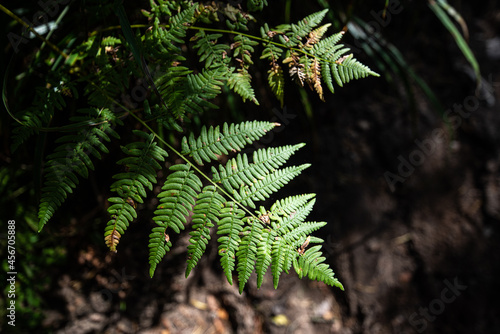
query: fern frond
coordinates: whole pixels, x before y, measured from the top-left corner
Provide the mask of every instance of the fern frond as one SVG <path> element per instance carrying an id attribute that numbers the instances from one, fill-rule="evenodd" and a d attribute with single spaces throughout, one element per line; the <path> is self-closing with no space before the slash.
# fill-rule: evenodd
<path id="1" fill-rule="evenodd" d="M 291 266 L 296 253 L 292 246 L 286 243 L 286 241 L 282 237 L 276 236 L 272 246 L 272 250 L 271 257 L 272 257 L 271 268 L 273 279 L 274 288 L 277 289 L 279 281 L 279 277 L 283 271 L 287 273 Z"/>
<path id="2" fill-rule="evenodd" d="M 244 103 L 248 99 L 255 103 L 257 106 L 259 103 L 255 96 L 254 88 L 251 85 L 251 77 L 249 73 L 244 71 L 237 71 L 239 72 L 234 72 L 229 76 L 228 80 L 228 84 L 229 88 L 233 90 L 233 91 L 241 96 Z"/>
<path id="3" fill-rule="evenodd" d="M 276 226 L 279 235 L 286 235 L 302 224 L 302 223 L 312 210 L 315 203 L 315 199 L 310 196 L 314 196 L 312 193 L 307 195 L 303 195 L 299 197 L 291 197 L 291 202 L 286 204 L 290 204 L 283 207 L 273 205 L 271 208 L 271 214 L 281 214 L 284 216 L 279 221 L 279 226 Z M 306 199 L 311 198 L 310 201 Z"/>
<path id="4" fill-rule="evenodd" d="M 243 70 L 248 71 L 249 66 L 253 63 L 252 58 L 252 54 L 255 52 L 254 47 L 260 44 L 256 41 L 254 41 L 247 37 L 242 35 L 236 35 L 234 39 L 234 43 L 230 47 L 234 50 L 233 57 L 240 57 L 237 59 L 240 63 Z"/>
<path id="5" fill-rule="evenodd" d="M 57 90 L 53 87 L 49 88 L 45 87 L 35 87 L 35 98 L 32 107 L 26 110 L 20 115 L 16 115 L 23 124 L 17 124 L 13 131 L 12 143 L 11 148 L 13 152 L 30 137 L 35 134 L 39 134 L 39 129 L 48 125 L 56 110 L 62 110 L 66 105 L 61 90 Z"/>
<path id="6" fill-rule="evenodd" d="M 295 248 L 302 244 L 304 239 L 313 232 L 323 227 L 328 223 L 325 222 L 302 222 L 291 231 L 283 236 L 286 242 L 291 245 Z"/>
<path id="7" fill-rule="evenodd" d="M 330 23 L 323 25 L 311 31 L 308 36 L 306 43 L 304 45 L 304 49 L 309 50 L 314 44 L 318 43 L 331 25 Z"/>
<path id="8" fill-rule="evenodd" d="M 247 5 L 250 11 L 259 11 L 263 9 L 264 7 L 268 5 L 268 1 L 266 0 L 247 0 Z"/>
<path id="9" fill-rule="evenodd" d="M 193 207 L 192 226 L 192 230 L 189 234 L 191 236 L 189 240 L 190 244 L 187 248 L 188 250 L 188 258 L 185 276 L 188 277 L 191 271 L 196 265 L 203 254 L 210 239 L 210 228 L 219 223 L 219 219 L 220 211 L 224 206 L 225 199 L 217 192 L 215 186 L 206 186 L 198 195 L 194 209 Z"/>
<path id="10" fill-rule="evenodd" d="M 283 169 L 279 169 L 267 175 L 250 186 L 245 185 L 239 188 L 239 192 L 232 192 L 235 198 L 244 205 L 254 208 L 256 207 L 254 203 L 256 201 L 263 201 L 275 192 L 276 192 L 305 169 L 311 166 L 309 164 L 302 164 L 304 165 L 288 167 Z"/>
<path id="11" fill-rule="evenodd" d="M 205 68 L 207 69 L 220 66 L 225 60 L 229 46 L 225 44 L 216 43 L 217 41 L 223 34 L 206 34 L 202 29 L 190 40 L 197 40 L 193 48 L 198 49 L 197 53 L 199 57 L 199 62 L 205 62 Z"/>
<path id="12" fill-rule="evenodd" d="M 311 14 L 296 24 L 284 25 L 271 30 L 266 24 L 261 29 L 262 39 L 270 40 L 277 35 L 282 43 L 288 47 L 286 58 L 282 62 L 289 65 L 289 74 L 302 87 L 306 81 L 312 90 L 317 92 L 321 100 L 324 100 L 322 83 L 325 82 L 330 91 L 334 93 L 333 80 L 340 86 L 354 79 L 366 77 L 370 75 L 380 76 L 356 60 L 352 60 L 350 56 L 344 56 L 349 49 L 338 43 L 345 32 L 340 32 L 326 38 L 322 38 L 331 25 L 327 24 L 317 27 L 326 14 L 327 9 Z M 281 68 L 276 62 L 281 55 L 282 50 L 277 46 L 271 43 L 264 43 L 264 49 L 261 58 L 271 60 L 271 68 L 268 72 L 268 81 L 272 90 L 281 102 L 282 98 L 282 81 Z M 307 37 L 306 42 L 302 40 Z"/>
<path id="13" fill-rule="evenodd" d="M 334 286 L 344 290 L 343 286 L 334 275 L 333 271 L 327 264 L 323 263 L 325 259 L 320 251 L 321 245 L 317 245 L 310 248 L 302 255 L 293 261 L 294 268 L 300 278 L 307 276 L 312 280 L 317 280 L 325 283 L 331 286 Z"/>
<path id="14" fill-rule="evenodd" d="M 80 113 L 86 113 L 88 116 L 71 118 L 74 122 L 89 121 L 89 118 L 95 126 L 87 126 L 74 134 L 61 137 L 56 141 L 62 144 L 56 148 L 54 153 L 50 154 L 47 158 L 46 174 L 38 213 L 39 223 L 38 228 L 40 232 L 43 227 L 52 216 L 58 207 L 62 204 L 78 183 L 78 179 L 76 174 L 86 178 L 88 175 L 88 169 L 94 170 L 94 166 L 88 154 L 91 154 L 98 159 L 102 158 L 99 152 L 108 153 L 108 150 L 102 141 L 110 141 L 108 134 L 118 138 L 118 134 L 113 129 L 115 123 L 121 124 L 121 121 L 115 117 L 113 113 L 107 109 L 99 110 L 91 108 L 79 110 Z"/>
<path id="15" fill-rule="evenodd" d="M 219 126 L 211 127 L 207 130 L 205 126 L 202 127 L 200 136 L 196 139 L 193 133 L 189 134 L 189 138 L 185 137 L 182 140 L 182 154 L 191 156 L 199 165 L 203 165 L 203 161 L 209 162 L 218 159 L 217 155 L 226 154 L 230 151 L 240 151 L 245 145 L 250 144 L 265 135 L 268 131 L 272 130 L 275 126 L 279 126 L 279 123 L 275 123 L 259 121 L 250 121 L 242 123 L 228 125 L 225 122 L 221 132 Z"/>
<path id="16" fill-rule="evenodd" d="M 307 236 L 314 231 L 325 225 L 325 222 L 304 222 L 304 220 L 310 212 L 314 204 L 314 194 L 303 194 L 305 195 L 292 196 L 279 200 L 272 205 L 270 210 L 267 214 L 271 228 L 272 238 L 271 258 L 273 279 L 275 288 L 277 287 L 280 275 L 283 271 L 287 272 L 295 259 L 300 254 L 296 248 L 302 244 L 301 251 L 303 254 L 305 247 L 303 243 Z M 261 246 L 262 249 L 268 250 L 270 245 L 266 245 L 267 249 Z M 314 239 L 315 242 L 320 240 Z"/>
<path id="17" fill-rule="evenodd" d="M 266 59 L 270 60 L 273 65 L 277 63 L 281 57 L 283 53 L 283 49 L 271 43 L 265 43 L 264 46 L 260 59 Z M 263 38 L 270 39 L 270 38 L 264 31 L 262 32 Z"/>
<path id="18" fill-rule="evenodd" d="M 145 55 L 156 61 L 161 60 L 165 65 L 170 63 L 174 58 L 178 61 L 186 60 L 178 55 L 182 52 L 180 48 L 173 44 L 169 37 L 170 36 L 166 30 L 166 29 L 161 26 L 160 18 L 155 17 L 152 25 L 152 29 L 146 31 L 143 44 L 145 52 Z"/>
<path id="19" fill-rule="evenodd" d="M 273 242 L 276 236 L 275 230 L 271 229 L 263 229 L 262 232 L 261 237 L 257 245 L 257 258 L 256 263 L 255 270 L 257 274 L 257 289 L 262 285 L 264 276 L 272 261 L 272 248 Z"/>
<path id="20" fill-rule="evenodd" d="M 312 85 L 322 101 L 324 101 L 323 90 L 321 84 L 321 67 L 319 62 L 315 57 L 312 62 L 310 66 L 310 70 L 311 74 L 307 79 L 311 86 Z"/>
<path id="21" fill-rule="evenodd" d="M 284 82 L 283 69 L 278 63 L 284 50 L 272 43 L 264 43 L 264 48 L 261 55 L 260 59 L 269 59 L 272 68 L 268 72 L 268 82 L 271 89 L 280 102 L 280 103 L 283 108 L 284 94 Z M 264 27 L 261 27 L 261 32 L 262 38 L 270 40 L 277 33 L 270 30 L 267 24 L 265 24 Z"/>
<path id="22" fill-rule="evenodd" d="M 232 275 L 235 265 L 235 259 L 238 248 L 241 241 L 240 234 L 243 230 L 244 223 L 242 220 L 245 214 L 234 202 L 226 202 L 220 214 L 220 219 L 218 226 L 217 234 L 222 236 L 218 238 L 219 247 L 218 248 L 218 252 L 221 257 L 220 262 L 229 283 L 232 284 Z"/>
<path id="23" fill-rule="evenodd" d="M 325 16 L 329 9 L 324 9 L 324 10 L 311 14 L 306 17 L 300 21 L 296 24 L 290 24 L 291 31 L 286 34 L 288 40 L 285 39 L 280 35 L 283 44 L 287 45 L 287 47 L 296 47 L 301 43 L 301 39 L 308 35 L 315 27 L 319 25 Z"/>
<path id="24" fill-rule="evenodd" d="M 350 50 L 342 44 L 337 44 L 341 40 L 345 33 L 346 32 L 342 31 L 321 40 L 314 45 L 312 51 L 314 54 L 320 57 L 335 61 L 342 55 Z"/>
<path id="25" fill-rule="evenodd" d="M 225 70 L 221 68 L 204 70 L 200 73 L 194 74 L 188 74 L 180 83 L 180 87 L 175 85 L 169 85 L 166 90 L 161 92 L 166 100 L 170 110 L 176 118 L 181 118 L 188 113 L 200 113 L 204 111 L 204 108 L 218 108 L 216 105 L 208 101 L 214 98 L 221 93 L 221 88 L 224 83 L 227 74 Z"/>
<path id="26" fill-rule="evenodd" d="M 284 87 L 285 83 L 284 79 L 283 70 L 280 65 L 276 65 L 271 68 L 268 72 L 268 83 L 273 93 L 277 98 L 280 102 L 281 107 L 283 108 L 284 102 Z"/>
<path id="27" fill-rule="evenodd" d="M 290 196 L 283 199 L 278 200 L 271 206 L 270 211 L 275 214 L 285 216 L 285 215 L 296 216 L 298 210 L 303 207 L 308 203 L 311 203 L 309 210 L 305 215 L 306 217 L 312 209 L 313 204 L 315 203 L 310 201 L 315 197 L 315 194 L 301 194 L 303 195 Z"/>
<path id="28" fill-rule="evenodd" d="M 121 237 L 132 220 L 138 216 L 135 210 L 135 202 L 143 203 L 143 199 L 147 196 L 145 188 L 152 190 L 153 184 L 157 184 L 156 175 L 156 171 L 162 168 L 158 161 L 163 162 L 168 155 L 166 151 L 156 145 L 154 135 L 137 130 L 132 131 L 137 136 L 145 140 L 128 144 L 121 150 L 129 156 L 116 162 L 127 167 L 127 172 L 114 175 L 113 178 L 118 180 L 111 185 L 111 191 L 115 192 L 120 196 L 109 200 L 113 204 L 107 209 L 112 218 L 107 224 L 104 235 L 106 244 L 111 251 L 115 251 Z"/>
<path id="29" fill-rule="evenodd" d="M 103 46 L 113 46 L 122 43 L 120 39 L 113 36 L 107 36 L 103 38 L 102 37 L 101 44 Z"/>
<path id="30" fill-rule="evenodd" d="M 345 33 L 340 32 L 322 40 L 312 47 L 311 53 L 318 57 L 322 76 L 324 81 L 331 92 L 334 92 L 334 88 L 332 83 L 334 78 L 337 84 L 341 87 L 346 83 L 354 79 L 363 78 L 370 75 L 375 76 L 380 76 L 374 72 L 367 66 L 362 64 L 352 57 L 352 55 L 345 56 L 345 53 L 350 50 L 342 44 L 337 44 Z"/>
<path id="31" fill-rule="evenodd" d="M 167 178 L 161 192 L 157 195 L 161 202 L 154 213 L 153 219 L 158 226 L 154 228 L 150 236 L 149 249 L 150 276 L 152 277 L 157 265 L 161 260 L 171 245 L 170 241 L 166 241 L 168 235 L 165 231 L 169 228 L 178 233 L 185 228 L 184 226 L 187 222 L 186 218 L 194 205 L 197 195 L 201 190 L 202 184 L 200 180 L 187 164 L 178 164 L 170 167 L 171 174 Z"/>
<path id="32" fill-rule="evenodd" d="M 259 219 L 252 219 L 248 219 L 250 225 L 245 226 L 242 232 L 243 236 L 239 245 L 236 255 L 238 262 L 237 269 L 238 273 L 239 289 L 240 295 L 243 291 L 243 289 L 251 274 L 255 266 L 257 254 L 258 244 L 260 243 L 263 227 Z"/>
<path id="33" fill-rule="evenodd" d="M 172 16 L 169 21 L 169 29 L 163 37 L 168 40 L 181 44 L 184 43 L 184 39 L 186 35 L 186 32 L 190 25 L 193 23 L 196 16 L 194 14 L 197 6 L 190 6 L 176 15 Z"/>
<path id="34" fill-rule="evenodd" d="M 369 67 L 361 63 L 354 58 L 352 54 L 348 55 L 349 56 L 342 57 L 335 61 L 335 63 L 330 66 L 333 75 L 339 85 L 342 86 L 342 83 L 347 83 L 354 79 L 364 78 L 370 75 L 378 76 L 378 74 L 372 71 L 371 71 Z"/>
<path id="35" fill-rule="evenodd" d="M 272 147 L 265 149 L 260 149 L 254 152 L 253 157 L 253 162 L 249 163 L 247 154 L 239 154 L 234 158 L 229 160 L 225 166 L 219 165 L 219 171 L 214 167 L 212 167 L 213 181 L 222 184 L 226 190 L 232 193 L 244 185 L 250 186 L 254 184 L 257 180 L 262 179 L 268 174 L 276 170 L 288 160 L 292 154 L 306 144 L 299 144 L 292 146 L 290 145 L 276 148 Z"/>

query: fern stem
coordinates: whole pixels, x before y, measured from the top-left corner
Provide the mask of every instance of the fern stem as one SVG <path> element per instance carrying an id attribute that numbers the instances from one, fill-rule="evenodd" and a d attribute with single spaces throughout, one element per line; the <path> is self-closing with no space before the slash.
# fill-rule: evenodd
<path id="1" fill-rule="evenodd" d="M 251 216 L 257 219 L 257 216 L 253 213 L 237 200 L 232 196 L 224 189 L 217 184 L 204 173 L 194 164 L 187 158 L 161 137 L 144 121 L 132 112 L 128 110 L 126 106 L 123 105 L 119 102 L 113 100 L 118 106 L 122 108 L 127 112 L 154 135 L 163 144 L 188 164 L 200 175 L 207 180 L 220 191 L 231 200 L 238 205 Z M 107 98 L 112 100 L 108 95 Z"/>
<path id="2" fill-rule="evenodd" d="M 226 34 L 230 34 L 243 36 L 248 38 L 254 40 L 264 43 L 272 44 L 281 48 L 302 53 L 303 54 L 312 58 L 314 58 L 323 62 L 327 62 L 339 66 L 346 66 L 342 63 L 337 63 L 333 61 L 319 57 L 308 52 L 303 49 L 299 48 L 289 47 L 281 43 L 270 40 L 256 36 L 244 33 L 238 31 L 222 29 L 212 28 L 193 26 L 189 26 L 188 29 L 200 31 L 215 32 Z M 105 31 L 122 29 L 120 25 L 116 26 L 112 26 L 97 30 L 91 33 L 90 36 L 93 36 L 99 33 Z M 130 25 L 133 28 L 147 28 L 151 25 L 141 24 Z M 160 27 L 168 28 L 171 26 L 167 24 L 159 24 Z"/>
<path id="3" fill-rule="evenodd" d="M 66 59 L 69 57 L 65 52 L 61 50 L 54 44 L 42 36 L 34 29 L 27 23 L 24 21 L 1 4 L 0 5 L 0 10 L 1 10 L 12 18 L 20 24 L 31 31 L 34 35 L 52 48 L 53 50 Z"/>

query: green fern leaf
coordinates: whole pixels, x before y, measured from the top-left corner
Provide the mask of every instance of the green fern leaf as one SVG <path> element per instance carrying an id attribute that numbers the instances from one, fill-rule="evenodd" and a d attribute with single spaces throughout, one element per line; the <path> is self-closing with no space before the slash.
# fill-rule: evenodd
<path id="1" fill-rule="evenodd" d="M 291 24 L 291 31 L 287 33 L 288 40 L 285 40 L 281 35 L 282 42 L 289 47 L 296 47 L 301 43 L 301 39 L 308 35 L 315 27 L 319 25 L 325 16 L 329 9 L 324 9 L 324 10 L 311 14 L 306 17 L 300 21 L 296 24 Z"/>
<path id="2" fill-rule="evenodd" d="M 283 51 L 284 50 L 279 47 L 273 44 L 269 43 L 265 43 L 264 45 L 264 49 L 263 50 L 260 58 L 263 59 L 268 59 L 272 64 L 276 64 L 282 56 Z M 270 37 L 264 33 L 263 34 L 263 38 L 271 39 L 270 38 Z"/>
<path id="3" fill-rule="evenodd" d="M 314 194 L 308 194 L 306 195 L 296 196 L 287 198 L 274 204 L 271 208 L 271 213 L 274 215 L 283 215 L 283 217 L 279 219 L 279 226 L 276 226 L 279 235 L 286 235 L 296 228 L 302 223 L 312 210 L 315 203 Z M 275 205 L 278 203 L 281 205 Z"/>
<path id="4" fill-rule="evenodd" d="M 279 281 L 279 277 L 283 271 L 287 273 L 292 263 L 295 251 L 282 237 L 276 236 L 272 246 L 272 250 L 271 257 L 272 257 L 271 268 L 273 279 L 274 288 L 277 289 Z"/>
<path id="5" fill-rule="evenodd" d="M 341 82 L 346 83 L 354 79 L 364 78 L 370 75 L 377 76 L 379 75 L 371 70 L 368 66 L 362 64 L 355 59 L 352 54 L 348 56 L 338 59 L 335 64 L 331 65 L 333 71 L 338 72 L 338 76 L 333 75 L 336 79 L 340 78 Z"/>
<path id="6" fill-rule="evenodd" d="M 217 106 L 207 100 L 214 98 L 221 93 L 221 88 L 225 82 L 227 73 L 223 68 L 217 68 L 215 69 L 204 70 L 200 73 L 196 74 L 189 74 L 184 77 L 179 77 L 163 76 L 160 88 L 160 93 L 165 99 L 171 113 L 178 119 L 182 118 L 186 113 L 200 113 L 204 111 L 204 108 L 217 108 Z M 185 72 L 184 67 L 177 72 Z"/>
<path id="7" fill-rule="evenodd" d="M 345 56 L 345 52 L 349 52 L 349 48 L 344 47 L 342 44 L 337 44 L 343 36 L 344 32 L 340 32 L 320 41 L 312 48 L 311 53 L 320 59 L 321 69 L 321 73 L 330 91 L 333 92 L 332 77 L 333 77 L 338 85 L 342 87 L 346 83 L 354 79 L 363 78 L 370 75 L 375 76 L 379 76 L 378 74 L 369 69 L 369 67 L 360 63 L 352 57 L 352 55 Z"/>
<path id="8" fill-rule="evenodd" d="M 325 222 L 303 222 L 295 228 L 290 232 L 283 236 L 286 242 L 291 245 L 295 248 L 302 244 L 307 236 L 313 232 L 323 227 L 328 223 Z"/>
<path id="9" fill-rule="evenodd" d="M 280 102 L 281 107 L 283 108 L 284 102 L 284 87 L 285 83 L 284 78 L 283 71 L 282 67 L 278 66 L 274 67 L 268 71 L 268 83 L 273 93 L 277 98 Z"/>
<path id="10" fill-rule="evenodd" d="M 194 22 L 195 15 L 194 14 L 197 7 L 193 5 L 182 11 L 176 15 L 170 18 L 170 26 L 167 33 L 164 37 L 166 39 L 171 40 L 180 44 L 184 43 L 184 39 L 186 35 L 187 28 Z"/>
<path id="11" fill-rule="evenodd" d="M 185 59 L 179 56 L 181 49 L 172 43 L 171 37 L 167 30 L 162 27 L 159 17 L 155 17 L 151 30 L 146 31 L 144 39 L 144 45 L 145 55 L 149 56 L 155 60 L 160 60 L 166 63 L 162 64 L 165 65 L 170 64 L 173 60 L 180 61 Z"/>
<path id="12" fill-rule="evenodd" d="M 276 236 L 275 230 L 271 229 L 263 229 L 262 232 L 261 238 L 257 245 L 257 258 L 256 263 L 255 270 L 257 274 L 257 288 L 260 288 L 263 282 L 264 276 L 272 261 L 272 249 L 273 241 Z"/>
<path id="13" fill-rule="evenodd" d="M 310 166 L 310 164 L 302 164 L 304 165 L 288 167 L 283 169 L 279 169 L 259 180 L 250 186 L 245 185 L 240 188 L 239 192 L 234 192 L 233 194 L 237 200 L 243 204 L 252 208 L 256 207 L 254 203 L 256 201 L 263 201 L 286 184 L 295 177 L 299 175 L 302 171 Z"/>
<path id="14" fill-rule="evenodd" d="M 349 48 L 344 48 L 344 44 L 337 44 L 341 40 L 345 33 L 342 31 L 332 35 L 328 37 L 321 40 L 313 46 L 311 52 L 319 57 L 327 59 L 334 61 L 341 57 L 344 53 L 349 51 Z"/>
<path id="15" fill-rule="evenodd" d="M 223 34 L 207 34 L 201 29 L 191 40 L 197 41 L 193 48 L 198 49 L 197 53 L 199 57 L 199 62 L 205 62 L 205 68 L 208 69 L 214 67 L 218 67 L 225 63 L 225 58 L 229 49 L 229 45 L 217 43 L 217 41 Z"/>
<path id="16" fill-rule="evenodd" d="M 152 277 L 157 265 L 169 249 L 171 243 L 164 240 L 169 238 L 166 232 L 168 228 L 179 234 L 185 227 L 183 226 L 187 223 L 186 218 L 189 214 L 189 212 L 195 204 L 195 199 L 201 190 L 202 183 L 186 163 L 170 166 L 171 173 L 167 178 L 161 192 L 158 196 L 160 203 L 154 213 L 153 219 L 158 226 L 154 228 L 150 236 L 149 246 L 150 250 L 149 260 L 150 266 L 150 276 Z"/>
<path id="17" fill-rule="evenodd" d="M 21 125 L 18 124 L 14 127 L 11 148 L 13 152 L 31 136 L 39 133 L 39 129 L 48 125 L 56 110 L 62 110 L 66 105 L 63 97 L 60 91 L 56 91 L 53 87 L 49 88 L 43 87 L 35 87 L 35 98 L 32 107 L 22 112 L 21 115 L 16 115 L 22 123 Z"/>
<path id="18" fill-rule="evenodd" d="M 260 241 L 263 227 L 259 219 L 252 219 L 250 225 L 248 225 L 242 230 L 243 238 L 242 238 L 236 255 L 238 262 L 237 270 L 238 272 L 239 289 L 240 295 L 243 291 L 243 289 L 251 274 L 255 266 L 257 251 L 257 246 Z"/>
<path id="19" fill-rule="evenodd" d="M 107 36 L 103 38 L 102 38 L 101 42 L 101 46 L 114 46 L 122 43 L 120 39 L 113 36 Z"/>
<path id="20" fill-rule="evenodd" d="M 324 263 L 325 258 L 320 255 L 322 255 L 320 251 L 321 245 L 317 245 L 310 248 L 302 255 L 298 257 L 298 260 L 295 258 L 293 262 L 294 268 L 300 278 L 308 276 L 309 279 L 324 282 L 329 285 L 337 287 L 344 290 L 343 285 L 334 277 L 334 273 L 328 265 Z"/>
<path id="21" fill-rule="evenodd" d="M 304 45 L 304 49 L 306 50 L 310 50 L 312 46 L 319 42 L 328 29 L 331 25 L 330 23 L 323 25 L 311 31 L 308 36 L 306 43 Z"/>
<path id="22" fill-rule="evenodd" d="M 161 226 L 152 228 L 152 232 L 149 236 L 149 259 L 150 269 L 149 271 L 150 277 L 153 277 L 155 271 L 158 263 L 160 262 L 172 246 L 172 244 L 169 237 L 166 233 L 166 228 Z"/>
<path id="23" fill-rule="evenodd" d="M 120 173 L 113 176 L 117 180 L 111 186 L 111 191 L 115 192 L 120 196 L 119 199 L 113 197 L 112 205 L 107 209 L 112 218 L 107 224 L 104 235 L 106 244 L 111 251 L 115 251 L 121 237 L 132 220 L 138 216 L 135 210 L 135 202 L 143 203 L 143 198 L 147 197 L 146 189 L 153 190 L 153 184 L 157 184 L 156 175 L 156 171 L 162 168 L 158 161 L 164 161 L 168 155 L 166 151 L 159 147 L 154 140 L 154 135 L 137 130 L 133 130 L 135 135 L 144 139 L 144 142 L 135 142 L 122 147 L 122 151 L 129 156 L 116 163 L 126 166 L 128 171 L 125 173 Z"/>
<path id="24" fill-rule="evenodd" d="M 271 207 L 271 212 L 277 215 L 289 215 L 295 217 L 298 209 L 302 208 L 314 198 L 316 194 L 301 194 L 303 195 L 290 196 L 279 200 L 274 203 Z M 311 211 L 313 202 L 306 215 Z"/>
<path id="25" fill-rule="evenodd" d="M 62 205 L 66 198 L 68 193 L 72 193 L 72 189 L 76 188 L 78 181 L 76 174 L 86 178 L 88 175 L 88 169 L 94 170 L 94 166 L 88 154 L 92 154 L 99 159 L 101 158 L 98 148 L 101 152 L 108 153 L 106 146 L 101 141 L 110 141 L 109 134 L 118 138 L 118 134 L 113 130 L 113 123 L 118 122 L 111 111 L 105 109 L 101 110 L 93 109 L 81 109 L 79 113 L 85 113 L 89 116 L 72 118 L 73 121 L 78 122 L 91 119 L 93 124 L 99 125 L 85 127 L 73 135 L 62 136 L 57 142 L 63 142 L 63 144 L 57 147 L 54 153 L 50 154 L 47 158 L 46 176 L 41 198 L 38 215 L 39 221 L 38 229 L 41 231 L 43 227 L 53 215 L 57 208 Z"/>
<path id="26" fill-rule="evenodd" d="M 292 146 L 290 145 L 276 148 L 272 147 L 265 149 L 260 149 L 254 152 L 253 157 L 253 163 L 249 163 L 247 155 L 238 154 L 235 158 L 231 159 L 227 162 L 225 167 L 222 165 L 219 166 L 219 171 L 214 167 L 212 167 L 213 181 L 221 183 L 228 192 L 235 193 L 238 189 L 244 185 L 250 186 L 270 173 L 273 172 L 286 162 L 298 149 L 302 148 L 306 144 L 299 144 Z"/>
<path id="27" fill-rule="evenodd" d="M 268 1 L 266 0 L 247 0 L 247 5 L 250 11 L 259 11 L 263 9 L 264 7 L 268 5 Z"/>
<path id="28" fill-rule="evenodd" d="M 241 96 L 244 103 L 248 99 L 255 103 L 257 106 L 260 103 L 257 101 L 253 87 L 251 85 L 251 77 L 249 73 L 244 71 L 239 71 L 231 74 L 228 79 L 228 87 Z"/>
<path id="29" fill-rule="evenodd" d="M 260 121 L 249 121 L 238 124 L 232 124 L 229 126 L 225 122 L 221 132 L 219 126 L 215 128 L 211 127 L 207 130 L 205 126 L 202 127 L 201 134 L 196 140 L 192 132 L 189 137 L 182 138 L 182 154 L 191 156 L 199 165 L 203 165 L 203 161 L 209 162 L 218 159 L 217 155 L 226 154 L 230 151 L 240 151 L 245 145 L 250 144 L 263 136 L 269 131 L 280 124 Z"/>
<path id="30" fill-rule="evenodd" d="M 240 57 L 240 59 L 237 59 L 241 66 L 244 71 L 247 73 L 249 66 L 253 64 L 252 58 L 252 54 L 255 52 L 254 47 L 260 44 L 259 43 L 245 36 L 241 35 L 235 35 L 234 42 L 231 46 L 232 49 L 234 49 L 233 57 Z"/>
<path id="31" fill-rule="evenodd" d="M 191 271 L 196 265 L 203 254 L 210 239 L 210 228 L 219 223 L 219 219 L 220 211 L 224 206 L 225 199 L 219 194 L 217 192 L 215 186 L 206 186 L 201 193 L 198 194 L 195 207 L 193 208 L 192 225 L 193 231 L 189 233 L 191 236 L 189 240 L 190 244 L 187 248 L 188 250 L 188 258 L 185 276 L 188 277 Z"/>
<path id="32" fill-rule="evenodd" d="M 244 223 L 242 220 L 244 213 L 234 202 L 227 202 L 222 210 L 221 209 L 220 220 L 218 226 L 217 234 L 222 236 L 218 238 L 219 247 L 218 248 L 218 252 L 220 256 L 220 262 L 229 283 L 232 284 L 232 275 L 235 265 L 235 259 L 238 248 L 241 241 L 240 234 L 243 230 Z"/>

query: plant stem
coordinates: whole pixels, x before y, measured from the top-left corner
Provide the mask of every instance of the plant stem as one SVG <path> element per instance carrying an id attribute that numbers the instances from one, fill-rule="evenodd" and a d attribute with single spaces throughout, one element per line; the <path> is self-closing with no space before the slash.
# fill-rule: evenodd
<path id="1" fill-rule="evenodd" d="M 12 18 L 23 26 L 28 29 L 38 38 L 44 42 L 56 52 L 60 55 L 64 57 L 66 59 L 69 57 L 65 52 L 61 50 L 54 44 L 42 36 L 33 28 L 31 26 L 9 10 L 7 8 L 0 4 L 0 10 L 1 10 Z"/>

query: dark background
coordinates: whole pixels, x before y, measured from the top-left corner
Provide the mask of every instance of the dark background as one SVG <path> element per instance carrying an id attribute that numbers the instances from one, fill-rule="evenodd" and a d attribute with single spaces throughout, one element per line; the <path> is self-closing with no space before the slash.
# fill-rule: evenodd
<path id="1" fill-rule="evenodd" d="M 392 18 L 380 33 L 400 50 L 407 63 L 429 86 L 441 103 L 443 109 L 438 110 L 412 79 L 408 90 L 403 76 L 380 70 L 374 60 L 362 50 L 355 50 L 355 57 L 382 75 L 353 82 L 326 95 L 326 103 L 306 88 L 304 92 L 288 81 L 283 109 L 267 90 L 265 75 L 256 71 L 254 76 L 260 107 L 219 99 L 222 110 L 205 114 L 204 121 L 211 123 L 252 119 L 279 121 L 283 126 L 257 145 L 263 146 L 308 143 L 291 163 L 311 162 L 313 166 L 275 196 L 312 192 L 318 195 L 311 219 L 330 222 L 315 235 L 326 239 L 323 250 L 327 260 L 344 286 L 345 292 L 306 280 L 300 280 L 293 274 L 283 276 L 278 289 L 274 290 L 270 279 L 257 291 L 254 278 L 241 296 L 226 282 L 218 264 L 216 246 L 209 248 L 206 256 L 188 279 L 184 279 L 186 233 L 177 238 L 174 248 L 161 263 L 152 279 L 148 277 L 147 244 L 153 203 L 143 206 L 140 220 L 131 225 L 116 254 L 109 254 L 102 240 L 102 232 L 106 222 L 105 200 L 109 195 L 110 175 L 115 173 L 113 160 L 97 162 L 96 169 L 104 172 L 92 174 L 67 201 L 39 236 L 31 230 L 37 195 L 33 190 L 33 146 L 27 146 L 12 154 L 9 148 L 9 135 L 12 122 L 6 112 L 2 112 L 2 190 L 1 215 L 3 227 L 7 219 L 16 219 L 18 252 L 20 301 L 25 307 L 19 311 L 17 331 L 72 333 L 387 333 L 500 333 L 499 287 L 500 149 L 499 114 L 500 10 L 495 1 L 449 1 L 467 22 L 470 33 L 470 45 L 480 65 L 484 84 L 479 92 L 469 66 L 451 36 L 423 1 L 401 1 L 403 10 Z M 354 13 L 367 22 L 373 20 L 371 10 L 381 11 L 384 1 L 366 3 L 344 1 L 330 3 L 337 11 L 335 18 Z M 419 154 L 423 161 L 392 190 L 384 176 L 388 171 L 397 175 L 402 159 L 408 161 Z M 290 20 L 294 22 L 321 7 L 315 2 L 290 1 Z M 447 123 L 442 113 L 471 101 L 479 101 L 469 117 L 455 117 L 456 127 Z M 282 23 L 286 18 L 283 9 L 287 2 L 277 1 L 259 16 L 266 22 Z M 438 130 L 446 135 L 439 141 L 433 141 L 429 153 L 416 153 L 423 150 L 415 143 L 434 139 L 432 132 Z M 1 62 L 6 65 L 12 53 L 5 39 Z M 353 46 L 357 42 L 347 33 L 343 42 Z M 130 9 L 131 22 L 141 19 Z M 23 54 L 23 61 L 29 63 L 29 54 Z"/>

